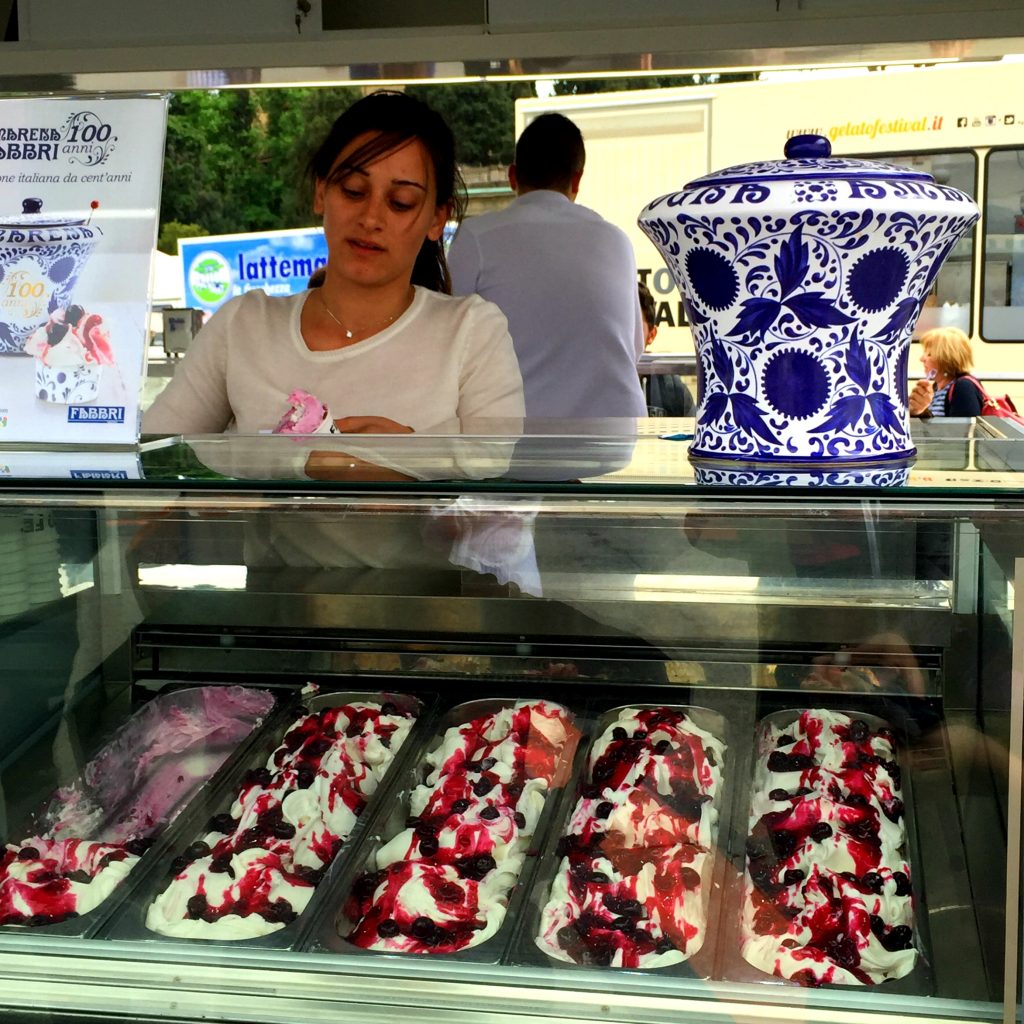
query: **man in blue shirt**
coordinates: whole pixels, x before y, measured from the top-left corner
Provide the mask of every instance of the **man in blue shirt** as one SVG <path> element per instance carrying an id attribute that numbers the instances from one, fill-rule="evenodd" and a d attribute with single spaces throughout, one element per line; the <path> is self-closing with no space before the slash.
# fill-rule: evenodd
<path id="1" fill-rule="evenodd" d="M 636 285 L 636 262 L 631 243 L 623 231 L 576 201 L 585 161 L 585 147 L 578 127 L 563 115 L 551 113 L 536 118 L 520 135 L 508 178 L 517 197 L 506 209 L 465 220 L 453 241 L 448 257 L 455 295 L 476 293 L 497 304 L 506 315 L 523 379 L 527 416 L 560 418 L 643 417 L 647 410 L 636 367 L 643 348 L 643 331 Z"/>

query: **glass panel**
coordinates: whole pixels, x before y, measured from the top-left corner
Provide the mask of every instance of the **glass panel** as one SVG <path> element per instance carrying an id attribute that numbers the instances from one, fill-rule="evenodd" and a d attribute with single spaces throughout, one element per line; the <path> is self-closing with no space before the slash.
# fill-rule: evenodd
<path id="1" fill-rule="evenodd" d="M 914 330 L 914 338 L 935 327 L 958 327 L 970 335 L 971 329 L 971 307 L 975 234 L 973 230 L 959 240 L 936 277 Z M 956 188 L 972 196 L 977 194 L 977 156 L 972 152 L 938 152 L 913 154 L 894 153 L 874 155 L 870 158 L 924 171 L 933 176 L 938 183 Z"/>
<path id="2" fill-rule="evenodd" d="M 426 1022 L 453 1018 L 486 1004 L 492 1017 L 591 1019 L 596 1004 L 610 1020 L 716 1019 L 743 1002 L 744 1019 L 777 1019 L 795 1005 L 815 1020 L 839 1015 L 980 1021 L 999 1019 L 1006 958 L 1006 874 L 1011 856 L 1010 721 L 1013 566 L 1024 554 L 1019 488 L 993 501 L 960 481 L 997 457 L 975 438 L 936 439 L 918 488 L 820 497 L 781 487 L 712 493 L 687 481 L 661 494 L 658 473 L 634 461 L 649 439 L 633 439 L 626 476 L 600 490 L 565 483 L 568 469 L 595 465 L 561 438 L 552 466 L 531 452 L 532 471 L 559 469 L 561 492 L 474 480 L 426 494 L 425 483 L 297 486 L 257 460 L 258 479 L 174 476 L 174 459 L 252 454 L 251 439 L 219 439 L 167 448 L 155 479 L 114 489 L 0 489 L 0 518 L 24 550 L 19 588 L 48 584 L 45 602 L 10 608 L 0 620 L 0 838 L 21 848 L 53 819 L 32 814 L 84 774 L 121 725 L 162 699 L 196 687 L 237 685 L 295 700 L 309 682 L 330 691 L 412 693 L 437 710 L 399 753 L 400 774 L 385 782 L 322 879 L 301 927 L 255 940 L 171 941 L 145 929 L 144 914 L 177 857 L 205 858 L 199 836 L 232 823 L 223 802 L 269 761 L 282 733 L 266 729 L 224 761 L 225 773 L 177 818 L 127 878 L 107 917 L 0 927 L 0 971 L 8 1002 L 98 1012 L 97 1000 L 118 989 L 118 1010 L 152 1018 L 337 1019 L 359 1005 L 362 1019 L 388 1019 L 381 992 L 401 983 L 403 1012 Z M 452 708 L 467 701 L 542 698 L 573 710 L 587 746 L 606 730 L 630 729 L 622 758 L 652 738 L 652 757 L 669 757 L 665 787 L 586 777 L 585 758 L 546 797 L 507 914 L 490 943 L 448 955 L 365 952 L 350 943 L 355 882 L 372 869 L 357 892 L 377 891 L 377 855 L 407 827 L 411 795 Z M 781 935 L 820 896 L 822 913 L 807 959 L 827 972 L 832 964 L 913 961 L 902 979 L 801 989 L 745 959 L 755 932 Z M 802 756 L 785 737 L 803 710 L 847 716 L 884 741 L 883 722 L 893 730 L 894 756 L 868 752 L 855 725 L 852 763 L 834 789 L 802 761 L 766 766 L 773 751 Z M 710 736 L 719 781 L 700 800 L 656 729 L 618 723 L 617 707 L 679 707 Z M 691 924 L 703 930 L 702 946 L 676 962 L 619 967 L 614 949 L 683 947 Z M 589 853 L 558 841 L 580 799 L 589 800 L 603 838 Z M 632 794 L 657 803 L 653 830 L 639 824 L 626 842 L 613 808 Z M 566 918 L 543 917 L 565 853 L 572 849 L 589 870 L 567 879 Z M 288 824 L 262 807 L 244 842 L 292 838 Z M 226 872 L 212 870 L 184 914 L 200 921 Z M 707 804 L 718 816 L 704 831 L 671 837 L 684 818 L 693 824 Z M 418 840 L 447 835 L 447 818 L 422 829 Z M 420 894 L 417 914 L 436 927 L 431 898 Z M 899 860 L 880 864 L 882 827 Z M 132 790 L 132 764 L 108 777 Z M 409 453 L 441 458 L 429 437 Z M 1012 442 L 994 442 L 1004 464 L 1014 462 Z M 646 864 L 657 896 L 633 879 Z M 758 770 L 755 737 L 772 736 Z M 589 891 L 589 918 L 571 906 Z M 948 473 L 945 493 L 924 477 Z M 176 714 L 160 734 L 173 746 Z M 536 945 L 545 920 L 554 945 Z M 496 800 L 487 784 L 473 798 Z M 688 926 L 667 922 L 677 908 Z"/>
<path id="3" fill-rule="evenodd" d="M 1024 339 L 1024 149 L 992 151 L 986 158 L 986 197 L 984 218 L 985 244 L 982 288 L 983 296 L 981 335 L 986 341 L 1019 341 Z"/>

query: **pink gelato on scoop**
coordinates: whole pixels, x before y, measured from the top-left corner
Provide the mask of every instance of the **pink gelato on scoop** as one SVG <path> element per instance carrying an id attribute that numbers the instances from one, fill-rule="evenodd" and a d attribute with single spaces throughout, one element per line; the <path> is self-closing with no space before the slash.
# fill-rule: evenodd
<path id="1" fill-rule="evenodd" d="M 274 429 L 273 433 L 302 434 L 331 433 L 335 432 L 333 419 L 330 415 L 327 407 L 313 395 L 297 388 L 288 395 L 289 408 Z"/>

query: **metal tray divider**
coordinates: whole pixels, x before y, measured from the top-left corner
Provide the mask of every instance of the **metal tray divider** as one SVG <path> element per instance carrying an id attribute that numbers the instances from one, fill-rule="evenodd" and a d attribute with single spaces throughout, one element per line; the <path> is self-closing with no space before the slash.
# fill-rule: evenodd
<path id="1" fill-rule="evenodd" d="M 441 715 L 415 761 L 407 765 L 402 786 L 396 786 L 397 801 L 381 808 L 374 820 L 375 829 L 364 832 L 358 849 L 350 859 L 345 875 L 333 889 L 339 901 L 323 910 L 317 930 L 310 929 L 306 949 L 311 952 L 338 954 L 360 957 L 388 958 L 398 963 L 411 957 L 439 961 L 496 964 L 503 962 L 504 954 L 512 940 L 517 919 L 521 916 L 521 905 L 530 889 L 546 834 L 550 828 L 555 810 L 569 784 L 571 770 L 562 769 L 561 792 L 549 790 L 519 876 L 509 897 L 504 918 L 495 935 L 478 945 L 452 953 L 412 954 L 358 947 L 345 938 L 353 923 L 343 916 L 345 904 L 355 880 L 371 866 L 379 848 L 405 828 L 411 791 L 424 780 L 423 757 L 440 744 L 446 730 L 515 703 L 548 699 L 540 696 L 518 696 L 513 698 L 486 698 L 457 705 Z M 582 734 L 587 723 L 584 714 L 560 701 L 552 701 L 571 713 L 574 725 Z M 562 753 L 572 765 L 582 743 L 579 739 L 571 753 Z M 389 817 L 401 813 L 401 822 L 397 827 Z"/>
<path id="2" fill-rule="evenodd" d="M 717 710 L 698 706 L 663 703 L 644 704 L 634 703 L 613 708 L 601 713 L 593 722 L 589 740 L 579 755 L 572 782 L 561 800 L 556 828 L 551 829 L 536 873 L 528 904 L 515 933 L 506 962 L 516 966 L 542 966 L 559 970 L 612 972 L 634 975 L 708 980 L 712 978 L 716 952 L 716 935 L 722 910 L 722 895 L 728 859 L 727 841 L 730 834 L 734 783 L 729 769 L 736 740 L 727 717 Z M 616 968 L 564 962 L 551 957 L 538 947 L 534 940 L 539 931 L 541 915 L 562 860 L 557 854 L 558 841 L 564 834 L 579 798 L 579 791 L 593 747 L 623 710 L 661 708 L 683 711 L 689 715 L 697 711 L 705 721 L 694 720 L 695 724 L 721 739 L 726 747 L 726 760 L 722 774 L 723 780 L 718 802 L 719 815 L 715 848 L 709 853 L 716 858 L 707 874 L 708 893 L 705 902 L 706 926 L 704 942 L 700 949 L 680 963 L 662 967 Z M 705 720 L 710 715 L 717 720 L 712 729 Z"/>
<path id="3" fill-rule="evenodd" d="M 267 724 L 278 713 L 280 704 L 276 702 L 263 721 L 248 733 L 214 773 L 181 808 L 170 823 L 159 834 L 151 847 L 144 852 L 127 877 L 98 905 L 83 915 L 50 925 L 28 925 L 16 924 L 0 925 L 0 942 L 5 934 L 33 934 L 87 939 L 96 938 L 104 926 L 115 916 L 153 870 L 152 866 L 164 856 L 169 846 L 179 841 L 179 832 L 187 827 L 192 814 L 191 810 L 209 788 L 218 786 L 234 771 L 237 764 L 258 741 L 260 735 Z M 184 689 L 200 688 L 203 684 L 177 684 L 162 687 L 150 696 L 150 700 L 171 692 L 179 692 Z M 86 765 L 100 754 L 118 731 L 119 727 L 109 732 L 85 761 Z M 122 725 L 126 724 L 149 700 L 134 709 Z"/>
<path id="4" fill-rule="evenodd" d="M 905 757 L 906 737 L 885 718 L 863 710 L 829 706 L 827 711 L 865 720 L 874 732 L 883 727 L 890 729 L 897 740 L 894 752 L 901 771 L 901 798 L 904 802 L 905 858 L 910 866 L 914 913 L 914 934 L 918 957 L 915 966 L 906 976 L 871 986 L 856 986 L 841 984 L 823 984 L 820 988 L 840 991 L 881 988 L 888 994 L 920 997 L 934 995 L 934 978 L 931 971 L 930 942 L 927 910 L 922 886 L 918 840 L 909 759 Z M 797 989 L 801 987 L 798 982 L 765 973 L 744 959 L 741 953 L 743 901 L 746 877 L 745 847 L 759 735 L 769 722 L 777 719 L 786 724 L 796 721 L 806 707 L 772 712 L 759 718 L 747 746 L 749 762 L 745 791 L 737 785 L 736 804 L 736 831 L 740 863 L 724 900 L 720 947 L 716 964 L 716 978 L 724 981 L 772 985 Z"/>
<path id="5" fill-rule="evenodd" d="M 380 793 L 391 788 L 391 774 L 405 756 L 405 749 L 416 739 L 420 715 L 430 713 L 436 700 L 436 694 L 400 695 L 375 691 L 336 691 L 310 695 L 299 700 L 302 710 L 298 711 L 295 703 L 283 703 L 264 723 L 243 757 L 234 762 L 232 773 L 224 775 L 217 787 L 191 802 L 187 822 L 183 822 L 175 845 L 165 844 L 159 858 L 154 858 L 146 875 L 133 890 L 133 900 L 123 902 L 116 915 L 111 915 L 98 937 L 139 942 L 178 943 L 216 948 L 236 948 L 251 947 L 280 950 L 294 949 L 340 867 L 358 844 L 367 814 L 361 815 L 347 839 L 318 884 L 307 906 L 296 920 L 267 935 L 238 939 L 166 936 L 150 930 L 144 923 L 148 907 L 164 890 L 169 882 L 169 854 L 188 846 L 182 841 L 190 835 L 197 839 L 208 830 L 206 825 L 212 815 L 229 808 L 237 795 L 239 784 L 248 769 L 263 767 L 270 755 L 280 744 L 286 731 L 299 717 L 327 707 L 360 701 L 383 702 L 396 696 L 409 696 L 420 703 L 420 712 L 400 750 L 389 766 L 380 786 L 370 799 L 366 810 L 370 812 Z"/>

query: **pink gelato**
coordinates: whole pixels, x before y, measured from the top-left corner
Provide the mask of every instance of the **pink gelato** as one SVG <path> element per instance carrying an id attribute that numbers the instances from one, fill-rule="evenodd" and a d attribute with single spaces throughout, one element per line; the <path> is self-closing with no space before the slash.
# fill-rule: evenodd
<path id="1" fill-rule="evenodd" d="M 273 706 L 273 697 L 266 692 L 239 687 L 210 687 L 183 690 L 155 698 L 122 727 L 72 786 L 58 790 L 38 822 L 37 834 L 6 847 L 0 859 L 0 924 L 49 924 L 86 913 L 100 904 L 128 874 L 146 849 L 245 737 L 251 733 Z"/>
<path id="2" fill-rule="evenodd" d="M 114 365 L 115 361 L 106 330 L 102 328 L 102 318 L 97 314 L 87 314 L 81 306 L 71 305 L 65 310 L 56 309 L 46 324 L 36 330 L 25 343 L 25 352 L 36 357 L 48 367 L 65 367 L 90 363 L 97 365 Z"/>
<path id="3" fill-rule="evenodd" d="M 274 429 L 273 433 L 300 434 L 334 433 L 333 419 L 330 415 L 328 408 L 313 395 L 305 391 L 297 389 L 291 392 L 288 397 L 289 408 Z"/>

